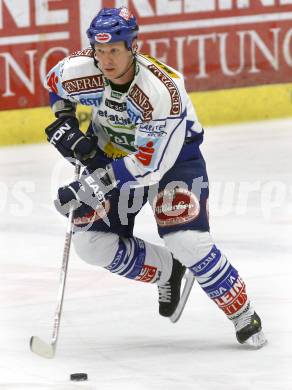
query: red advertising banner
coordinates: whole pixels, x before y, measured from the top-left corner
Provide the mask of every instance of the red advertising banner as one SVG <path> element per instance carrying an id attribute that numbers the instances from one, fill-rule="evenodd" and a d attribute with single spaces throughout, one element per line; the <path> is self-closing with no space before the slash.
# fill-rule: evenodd
<path id="1" fill-rule="evenodd" d="M 0 109 L 35 107 L 39 106 L 48 105 L 48 96 L 43 87 L 43 81 L 48 70 L 58 61 L 73 50 L 80 48 L 79 14 L 79 1 L 63 0 L 56 1 L 48 0 L 0 0 Z"/>
<path id="2" fill-rule="evenodd" d="M 140 25 L 139 41 L 141 51 L 146 52 L 184 73 L 188 91 L 201 91 L 291 82 L 292 76 L 292 0 L 206 0 L 202 1 L 188 0 L 0 0 L 0 110 L 6 109 L 44 106 L 48 104 L 47 92 L 42 88 L 42 82 L 49 68 L 68 53 L 87 45 L 85 30 L 93 16 L 101 7 L 128 6 L 137 17 Z"/>
<path id="3" fill-rule="evenodd" d="M 134 13 L 138 15 L 142 41 L 142 51 L 150 52 L 155 57 L 179 70 L 184 74 L 188 91 L 201 91 L 290 82 L 292 78 L 292 0 L 206 0 L 202 1 L 180 0 L 145 1 L 141 9 L 142 2 L 133 0 L 128 2 Z"/>

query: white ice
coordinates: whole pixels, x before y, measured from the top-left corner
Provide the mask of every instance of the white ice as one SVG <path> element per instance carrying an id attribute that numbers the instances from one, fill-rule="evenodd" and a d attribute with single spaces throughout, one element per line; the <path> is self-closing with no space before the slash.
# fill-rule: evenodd
<path id="1" fill-rule="evenodd" d="M 43 359 L 29 351 L 29 339 L 34 334 L 50 342 L 56 302 L 66 222 L 54 209 L 52 202 L 57 187 L 73 177 L 73 168 L 65 163 L 48 144 L 0 148 L 0 390 L 7 390 L 113 390 L 173 390 L 292 390 L 292 293 L 291 289 L 292 271 L 292 177 L 292 119 L 207 128 L 203 150 L 208 166 L 211 185 L 210 216 L 213 237 L 232 263 L 238 268 L 247 285 L 249 294 L 263 322 L 263 328 L 269 342 L 265 349 L 251 350 L 237 343 L 232 324 L 204 294 L 196 283 L 181 320 L 175 325 L 158 315 L 156 286 L 130 281 L 84 263 L 72 251 L 70 260 L 61 328 L 56 357 L 51 360 Z M 145 207 L 137 218 L 135 231 L 138 236 L 156 243 L 160 242 L 150 207 Z M 72 383 L 69 379 L 70 373 L 87 372 L 89 380 L 83 383 Z"/>

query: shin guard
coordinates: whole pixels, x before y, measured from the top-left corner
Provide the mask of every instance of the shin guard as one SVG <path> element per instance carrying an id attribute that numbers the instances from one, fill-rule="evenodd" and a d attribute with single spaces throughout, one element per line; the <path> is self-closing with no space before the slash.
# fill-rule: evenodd
<path id="1" fill-rule="evenodd" d="M 196 277 L 196 279 L 202 288 L 207 294 L 230 319 L 244 311 L 249 302 L 246 292 L 245 285 L 243 281 L 238 274 L 238 271 L 231 265 L 227 259 L 215 245 L 214 245 L 209 253 L 202 259 L 189 268 Z"/>

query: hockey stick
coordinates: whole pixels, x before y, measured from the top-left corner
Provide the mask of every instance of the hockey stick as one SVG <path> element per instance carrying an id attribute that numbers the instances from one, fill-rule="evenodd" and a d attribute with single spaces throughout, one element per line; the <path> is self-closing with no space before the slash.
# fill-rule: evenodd
<path id="1" fill-rule="evenodd" d="M 42 357 L 47 358 L 53 358 L 55 354 L 59 331 L 64 296 L 66 281 L 68 265 L 72 235 L 72 231 L 74 212 L 73 208 L 71 208 L 69 214 L 66 232 L 63 252 L 62 265 L 60 275 L 60 282 L 57 301 L 54 318 L 52 338 L 50 343 L 47 343 L 41 339 L 37 336 L 32 336 L 30 340 L 30 347 L 31 351 L 37 354 Z M 80 168 L 80 163 L 76 158 L 75 165 L 75 180 L 79 180 Z"/>
<path id="2" fill-rule="evenodd" d="M 185 278 L 185 282 L 182 294 L 181 295 L 180 300 L 176 308 L 174 313 L 169 317 L 171 322 L 175 323 L 179 320 L 182 314 L 189 296 L 195 281 L 195 277 L 193 273 L 191 271 L 187 271 L 184 277 Z"/>

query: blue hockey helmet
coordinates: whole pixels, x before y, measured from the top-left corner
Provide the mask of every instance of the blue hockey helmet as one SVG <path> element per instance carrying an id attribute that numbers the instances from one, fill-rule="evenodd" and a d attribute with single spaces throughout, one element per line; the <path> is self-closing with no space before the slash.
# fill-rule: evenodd
<path id="1" fill-rule="evenodd" d="M 133 39 L 137 38 L 137 33 L 139 28 L 137 24 L 136 19 L 126 7 L 122 7 L 120 8 L 105 8 L 101 9 L 91 22 L 90 26 L 87 31 L 87 35 L 89 39 L 91 45 L 93 46 L 97 43 L 111 43 L 121 41 L 125 41 L 127 47 L 130 51 Z"/>

